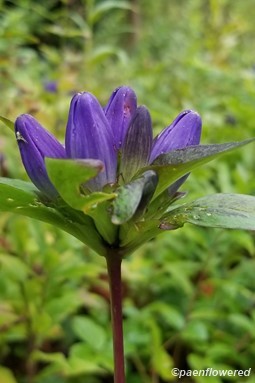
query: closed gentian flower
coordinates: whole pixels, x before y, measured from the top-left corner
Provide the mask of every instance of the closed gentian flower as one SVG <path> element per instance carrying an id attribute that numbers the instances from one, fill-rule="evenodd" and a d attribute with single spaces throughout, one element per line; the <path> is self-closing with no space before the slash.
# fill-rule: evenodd
<path id="1" fill-rule="evenodd" d="M 139 169 L 147 165 L 150 155 L 152 144 L 153 137 L 152 136 L 152 124 L 150 114 L 148 110 L 145 106 L 139 106 L 134 114 L 127 131 L 124 141 L 122 149 L 121 161 L 121 165 L 120 170 L 125 182 L 129 181 L 136 173 Z"/>
<path id="2" fill-rule="evenodd" d="M 92 190 L 100 190 L 106 183 L 114 183 L 116 179 L 117 156 L 114 147 L 114 140 L 112 131 L 109 123 L 101 106 L 95 97 L 89 93 L 85 92 L 76 94 L 72 99 L 69 114 L 66 131 L 66 137 L 65 141 L 66 147 L 66 153 L 69 158 L 88 159 L 98 159 L 102 161 L 104 165 L 104 170 L 94 179 L 88 182 L 88 187 Z"/>
<path id="3" fill-rule="evenodd" d="M 32 181 L 38 188 L 40 190 L 50 197 L 56 197 L 58 193 L 48 177 L 44 161 L 45 157 L 58 158 L 62 158 L 66 157 L 65 150 L 64 148 L 51 133 L 46 130 L 31 116 L 27 114 L 23 114 L 18 117 L 15 123 L 15 128 L 16 136 L 20 151 L 23 163 L 28 175 Z"/>
<path id="4" fill-rule="evenodd" d="M 201 118 L 198 113 L 191 110 L 187 110 L 180 113 L 173 122 L 158 135 L 154 140 L 152 149 L 150 157 L 150 162 L 152 162 L 161 154 L 167 153 L 173 150 L 185 148 L 185 147 L 199 144 L 201 135 L 201 129 L 202 125 Z"/>
<path id="5" fill-rule="evenodd" d="M 150 162 L 153 162 L 159 155 L 167 153 L 177 149 L 182 149 L 186 147 L 194 145 L 198 145 L 200 141 L 202 124 L 201 117 L 196 112 L 189 110 L 185 110 L 179 114 L 173 122 L 167 127 L 154 139 L 153 146 L 150 157 Z M 189 173 L 179 179 L 170 186 L 168 190 L 169 197 L 174 196 L 177 191 L 181 186 L 185 182 L 189 175 Z"/>
<path id="6" fill-rule="evenodd" d="M 137 107 L 137 100 L 135 92 L 130 88 L 125 86 L 121 86 L 114 91 L 111 96 L 105 109 L 105 114 L 110 124 L 111 128 L 113 132 L 114 142 L 114 146 L 117 151 L 121 147 L 123 143 L 131 120 L 134 115 Z"/>

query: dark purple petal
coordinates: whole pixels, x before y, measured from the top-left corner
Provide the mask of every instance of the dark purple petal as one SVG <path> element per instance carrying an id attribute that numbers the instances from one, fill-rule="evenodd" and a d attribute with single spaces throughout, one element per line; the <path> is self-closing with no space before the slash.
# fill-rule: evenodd
<path id="1" fill-rule="evenodd" d="M 89 181 L 89 185 L 92 190 L 100 190 L 106 183 L 114 183 L 116 179 L 117 156 L 114 149 L 113 136 L 109 123 L 102 108 L 95 97 L 89 93 L 85 92 L 83 93 L 79 93 L 74 96 L 71 102 L 66 132 L 66 151 L 68 157 L 78 159 L 100 159 L 104 164 L 106 170 L 102 172 L 93 180 Z"/>
<path id="2" fill-rule="evenodd" d="M 105 109 L 105 114 L 109 122 L 113 132 L 114 138 L 114 145 L 117 150 L 122 146 L 129 124 L 136 110 L 137 106 L 137 100 L 135 92 L 131 88 L 123 86 L 116 89 L 112 94 Z"/>
<path id="3" fill-rule="evenodd" d="M 148 164 L 148 160 L 150 155 L 152 144 L 152 127 L 151 118 L 149 112 L 145 106 L 141 106 L 137 108 L 137 109 L 131 121 L 126 135 L 121 153 L 121 164 L 120 171 L 122 175 L 125 182 L 127 182 L 134 176 L 138 169 Z"/>
<path id="4" fill-rule="evenodd" d="M 46 169 L 44 159 L 45 157 L 58 158 L 62 158 L 66 157 L 64 148 L 51 133 L 44 129 L 31 115 L 23 114 L 16 119 L 15 128 L 16 136 L 23 163 L 28 175 L 34 184 L 42 191 L 50 197 L 54 197 L 59 195 L 49 179 Z"/>
<path id="5" fill-rule="evenodd" d="M 152 162 L 161 154 L 170 152 L 171 150 L 184 148 L 188 146 L 195 145 L 199 144 L 201 135 L 201 129 L 202 125 L 201 118 L 198 113 L 190 110 L 181 112 L 169 127 L 166 128 L 154 139 L 153 146 L 150 157 L 150 162 Z"/>

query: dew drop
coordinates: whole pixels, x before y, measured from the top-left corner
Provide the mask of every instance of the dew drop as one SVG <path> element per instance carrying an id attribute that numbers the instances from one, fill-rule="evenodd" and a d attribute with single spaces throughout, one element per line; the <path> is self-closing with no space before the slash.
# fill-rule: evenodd
<path id="1" fill-rule="evenodd" d="M 196 221 L 197 220 L 200 218 L 198 215 L 193 215 L 193 217 Z"/>
<path id="2" fill-rule="evenodd" d="M 206 213 L 207 216 L 211 216 L 213 214 L 209 213 Z"/>
<path id="3" fill-rule="evenodd" d="M 14 199 L 10 198 L 7 198 L 7 201 L 10 202 L 14 202 Z"/>
<path id="4" fill-rule="evenodd" d="M 33 202 L 32 202 L 28 205 L 31 207 L 39 207 L 43 205 L 42 202 L 41 202 L 36 199 L 34 199 Z"/>

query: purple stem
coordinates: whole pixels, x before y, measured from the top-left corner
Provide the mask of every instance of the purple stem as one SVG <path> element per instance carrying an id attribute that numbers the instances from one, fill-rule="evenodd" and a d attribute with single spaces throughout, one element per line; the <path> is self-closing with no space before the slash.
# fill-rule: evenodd
<path id="1" fill-rule="evenodd" d="M 112 323 L 113 341 L 114 363 L 114 383 L 125 383 L 125 372 L 124 353 L 123 338 L 122 303 L 122 296 L 121 273 L 121 265 L 122 259 L 118 252 L 119 251 L 112 251 L 107 257 L 106 256 L 109 281 L 110 294 L 111 302 L 111 317 Z"/>

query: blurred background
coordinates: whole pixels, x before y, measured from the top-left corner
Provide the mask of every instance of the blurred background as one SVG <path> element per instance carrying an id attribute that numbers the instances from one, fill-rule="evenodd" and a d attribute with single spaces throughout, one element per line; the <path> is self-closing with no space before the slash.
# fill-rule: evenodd
<path id="1" fill-rule="evenodd" d="M 254 1 L 210 0 L 61 0 L 46 0 L 39 2 L 28 0 L 0 0 L 0 114 L 12 120 L 22 113 L 30 113 L 63 141 L 70 99 L 73 93 L 86 90 L 95 94 L 102 104 L 106 104 L 111 92 L 120 85 L 129 85 L 137 92 L 139 104 L 147 105 L 151 112 L 155 134 L 170 123 L 181 110 L 188 108 L 197 110 L 203 118 L 202 143 L 219 143 L 244 139 L 255 136 L 255 48 Z M 137 251 L 123 262 L 123 290 L 127 383 L 204 382 L 204 377 L 173 378 L 171 367 L 183 369 L 255 369 L 255 233 L 200 228 L 187 225 L 182 230 L 163 234 Z M 0 383 L 111 383 L 113 369 L 109 301 L 105 261 L 75 239 L 51 226 L 26 218 L 0 213 Z M 187 201 L 215 192 L 243 193 L 255 195 L 255 171 L 254 148 L 251 144 L 192 173 L 182 190 L 188 191 Z M 27 179 L 21 162 L 14 135 L 0 122 L 0 176 Z M 249 377 L 207 378 L 211 383 L 240 382 L 255 383 L 255 375 L 251 372 Z"/>

